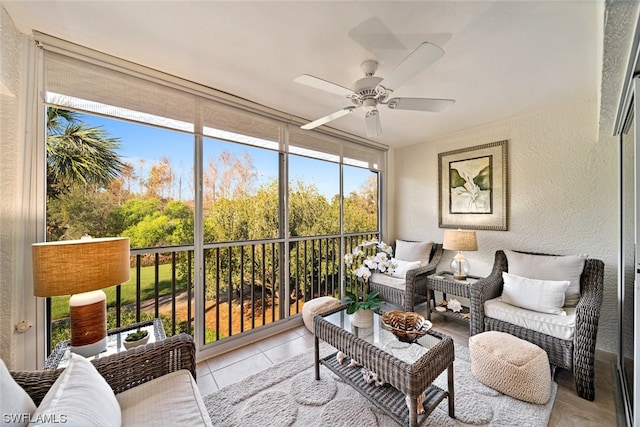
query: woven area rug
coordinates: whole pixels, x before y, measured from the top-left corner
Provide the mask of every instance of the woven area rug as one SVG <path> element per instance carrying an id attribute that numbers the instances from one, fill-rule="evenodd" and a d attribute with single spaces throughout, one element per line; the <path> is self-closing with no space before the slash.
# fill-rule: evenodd
<path id="1" fill-rule="evenodd" d="M 325 367 L 321 365 L 321 381 L 314 380 L 313 354 L 305 353 L 291 358 L 268 369 L 204 397 L 205 404 L 215 426 L 259 427 L 306 426 L 338 427 L 367 426 L 393 427 L 398 426 L 394 421 Z M 526 403 L 502 394 L 478 382 L 470 372 L 469 350 L 456 344 L 455 348 L 456 358 L 454 364 L 455 409 L 456 419 L 449 418 L 446 398 L 421 425 L 426 426 L 547 426 L 557 391 L 557 384 L 553 382 L 550 400 L 544 405 Z M 436 379 L 435 384 L 446 390 L 446 371 Z M 332 349 L 324 348 L 322 353 L 329 354 Z"/>

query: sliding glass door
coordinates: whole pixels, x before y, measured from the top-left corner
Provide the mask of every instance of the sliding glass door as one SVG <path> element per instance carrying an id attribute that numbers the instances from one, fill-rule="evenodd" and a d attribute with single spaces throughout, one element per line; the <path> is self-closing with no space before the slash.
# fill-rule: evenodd
<path id="1" fill-rule="evenodd" d="M 619 425 L 633 426 L 633 412 L 637 405 L 638 396 L 634 391 L 634 385 L 638 385 L 638 373 L 635 365 L 638 353 L 638 331 L 640 331 L 638 313 L 640 294 L 637 289 L 639 268 L 637 252 L 637 245 L 640 240 L 637 214 L 640 210 L 638 193 L 640 174 L 638 155 L 638 139 L 637 96 L 640 88 L 640 78 L 636 77 L 633 81 L 633 100 L 630 104 L 626 114 L 626 119 L 619 135 L 619 152 L 620 188 L 619 203 L 620 209 L 619 266 L 618 285 L 619 303 L 619 348 L 617 366 L 617 391 L 619 415 Z"/>

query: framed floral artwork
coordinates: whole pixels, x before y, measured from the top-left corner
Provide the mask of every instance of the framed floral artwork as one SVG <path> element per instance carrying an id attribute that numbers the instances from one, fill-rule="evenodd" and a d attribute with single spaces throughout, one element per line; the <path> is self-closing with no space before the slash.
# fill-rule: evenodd
<path id="1" fill-rule="evenodd" d="M 507 179 L 508 141 L 504 140 L 487 144 L 456 150 L 438 154 L 439 208 L 439 228 L 452 228 L 482 230 L 508 230 L 508 183 Z"/>

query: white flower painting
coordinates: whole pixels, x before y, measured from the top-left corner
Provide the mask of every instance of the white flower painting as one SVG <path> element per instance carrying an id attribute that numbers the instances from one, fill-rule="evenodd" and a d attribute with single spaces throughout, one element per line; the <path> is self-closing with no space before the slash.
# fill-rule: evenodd
<path id="1" fill-rule="evenodd" d="M 491 184 L 492 176 L 492 156 L 481 157 L 451 162 L 449 164 L 450 192 L 450 213 L 492 213 L 492 188 Z"/>

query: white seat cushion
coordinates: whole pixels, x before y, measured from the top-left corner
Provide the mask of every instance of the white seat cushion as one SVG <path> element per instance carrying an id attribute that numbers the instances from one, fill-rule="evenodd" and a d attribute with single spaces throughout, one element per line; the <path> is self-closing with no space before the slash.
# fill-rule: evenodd
<path id="1" fill-rule="evenodd" d="M 575 327 L 576 311 L 575 307 L 565 307 L 566 315 L 556 315 L 538 312 L 514 306 L 503 302 L 501 297 L 484 302 L 485 316 L 506 322 L 561 339 L 566 340 L 572 340 L 575 332 Z"/>
<path id="2" fill-rule="evenodd" d="M 381 273 L 373 273 L 370 279 L 370 283 L 374 283 L 402 290 L 406 290 L 406 280 L 403 276 L 403 278 L 391 276 L 387 274 Z"/>
<path id="3" fill-rule="evenodd" d="M 120 405 L 123 426 L 163 425 L 170 426 L 213 426 L 196 384 L 188 370 L 179 370 L 142 384 L 116 395 L 117 400 Z"/>

